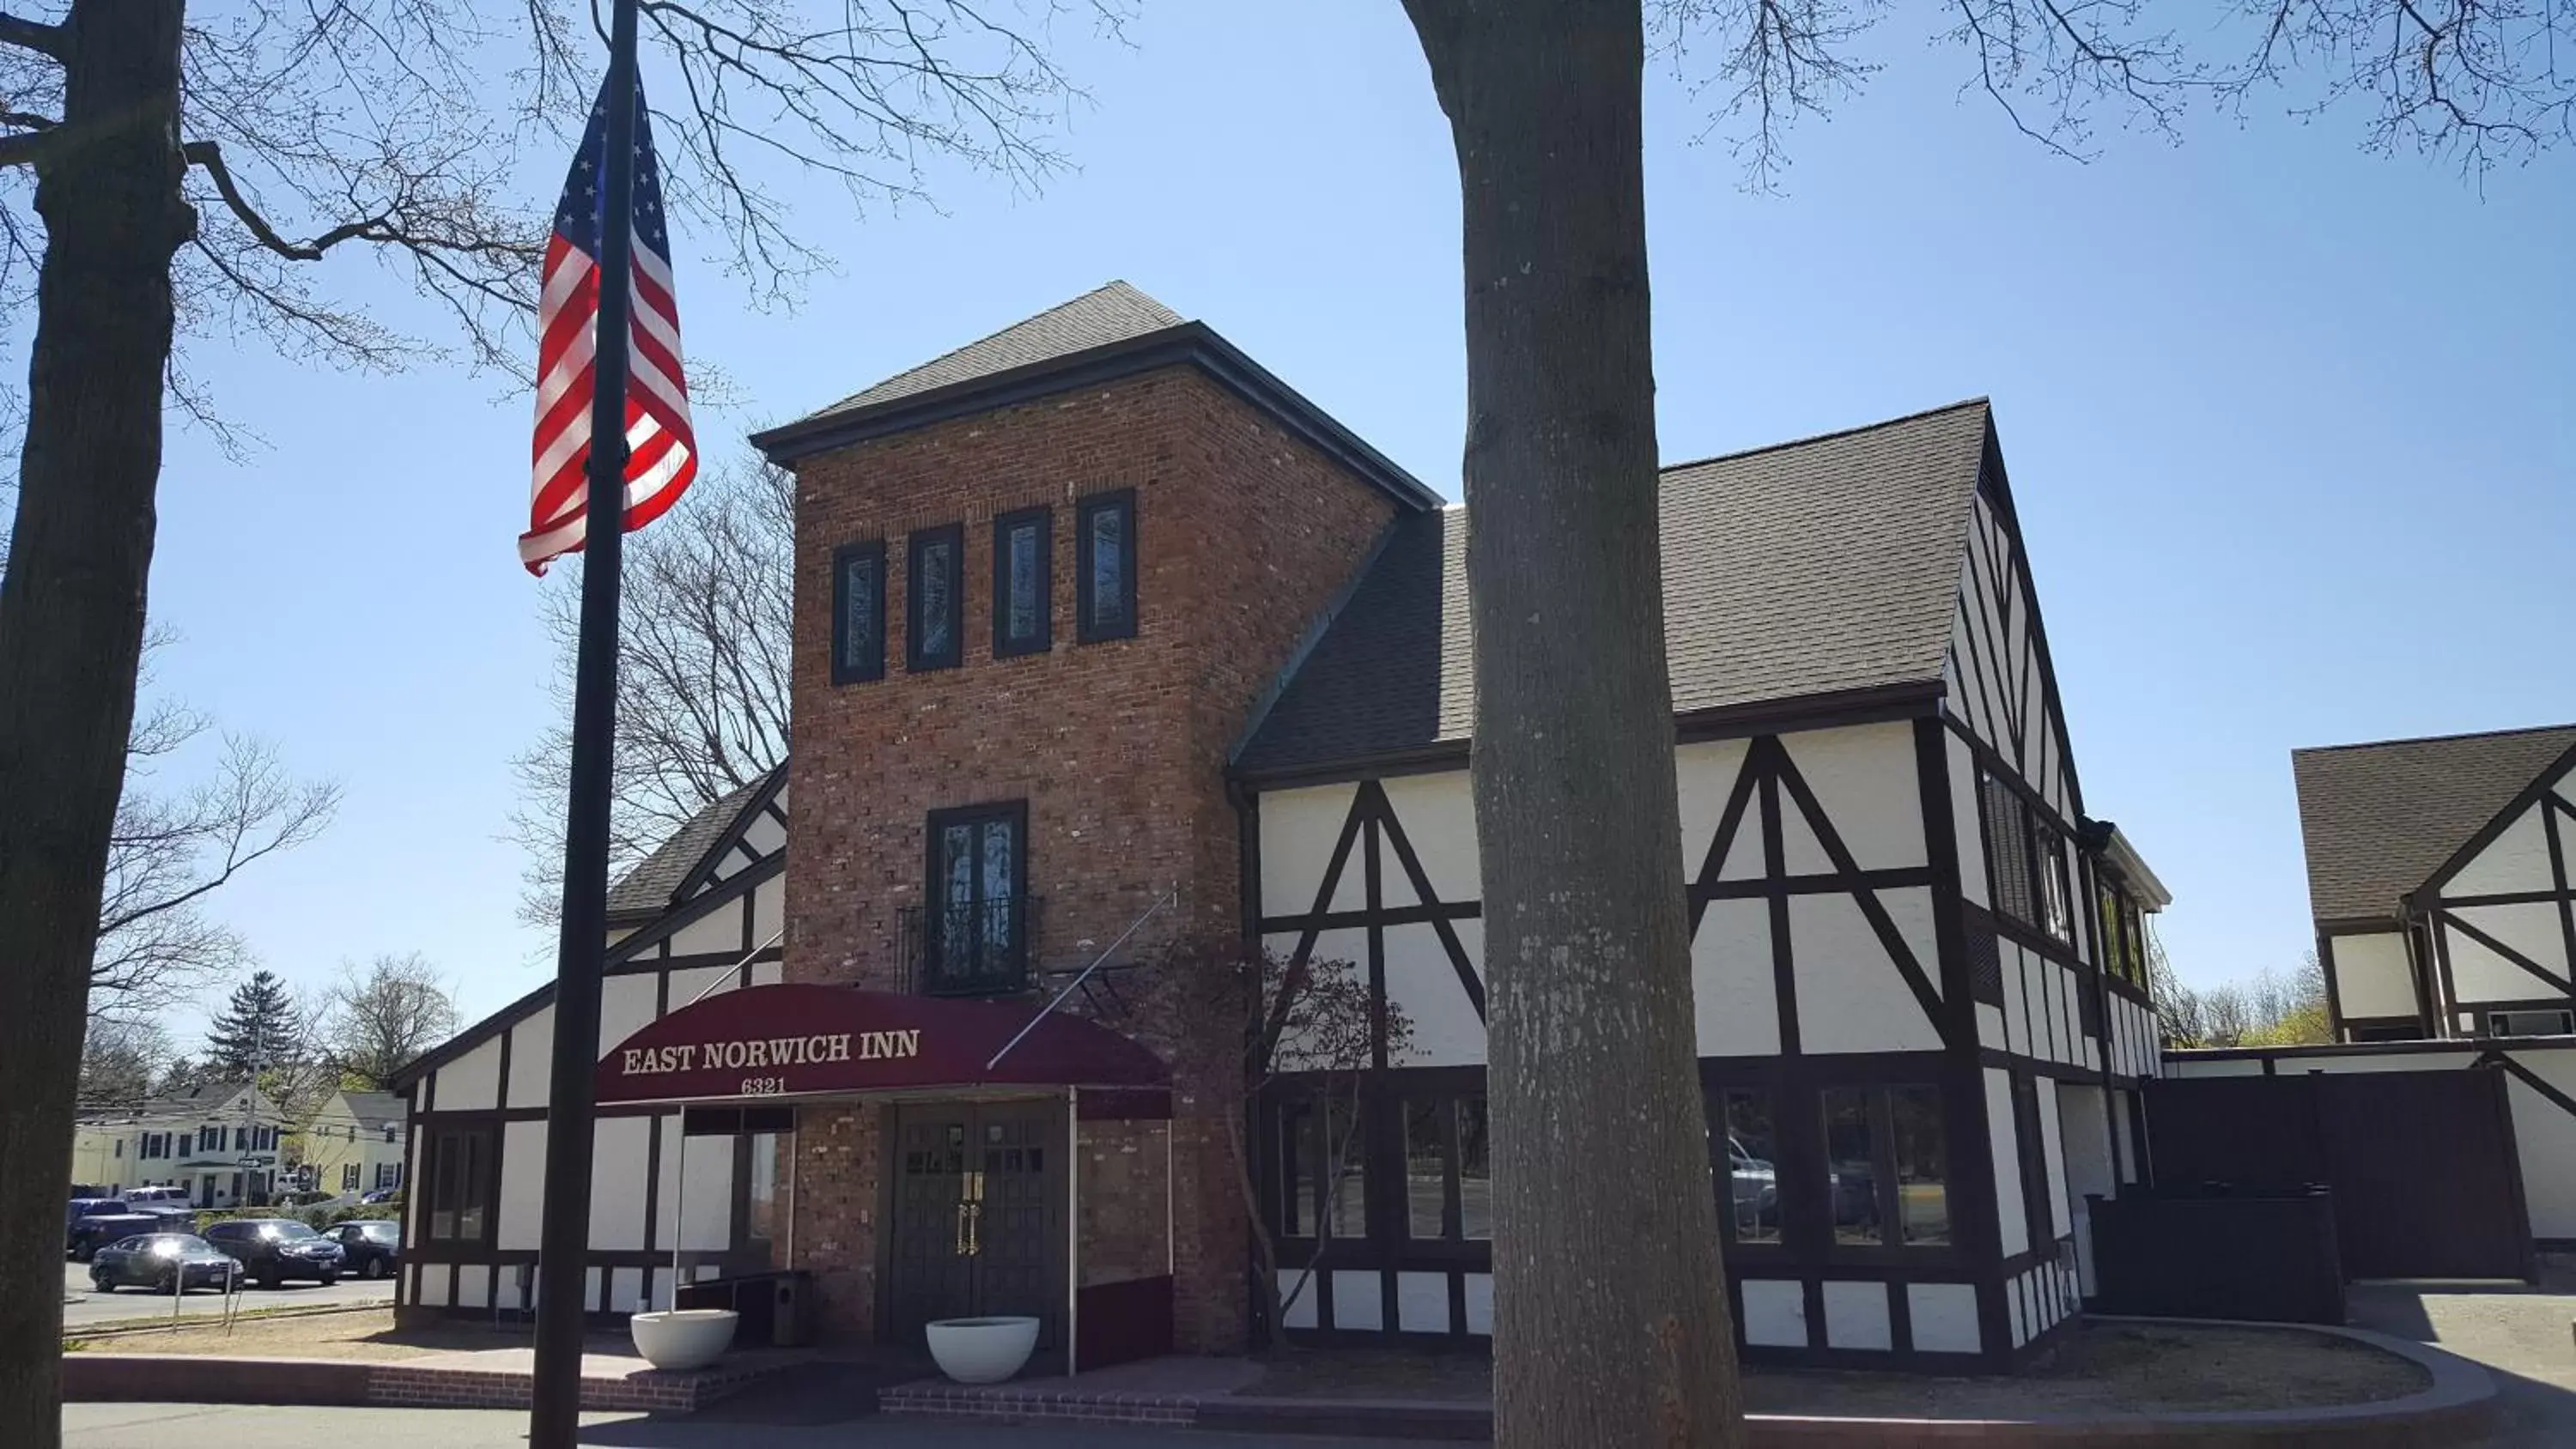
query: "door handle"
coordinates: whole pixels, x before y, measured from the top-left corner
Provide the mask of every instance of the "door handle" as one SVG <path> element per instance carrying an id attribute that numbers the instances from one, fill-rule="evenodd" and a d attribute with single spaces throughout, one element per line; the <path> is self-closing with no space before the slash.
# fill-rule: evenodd
<path id="1" fill-rule="evenodd" d="M 966 1221 L 968 1238 L 966 1251 L 968 1256 L 980 1256 L 980 1227 L 981 1207 L 980 1203 L 971 1203 L 966 1205 L 967 1216 Z"/>
<path id="2" fill-rule="evenodd" d="M 958 1203 L 953 1242 L 953 1254 L 957 1256 L 969 1256 L 972 1252 L 969 1224 L 972 1205 L 962 1200 Z"/>

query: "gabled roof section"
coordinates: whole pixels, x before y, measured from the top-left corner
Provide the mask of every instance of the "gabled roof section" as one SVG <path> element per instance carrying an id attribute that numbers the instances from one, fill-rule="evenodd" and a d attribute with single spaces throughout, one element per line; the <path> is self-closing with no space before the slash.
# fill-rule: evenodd
<path id="1" fill-rule="evenodd" d="M 1932 697 L 1940 688 L 1971 508 L 1990 427 L 1990 406 L 1981 398 L 1878 424 L 1663 469 L 1660 516 L 1669 669 L 1677 715 L 1715 714 L 1807 698 Z M 1472 511 L 1455 507 L 1406 520 L 1237 754 L 1235 767 L 1248 774 L 1293 773 L 1429 752 L 1465 743 L 1474 718 L 1464 547 Z"/>
<path id="2" fill-rule="evenodd" d="M 817 416 L 826 416 L 1058 358 L 1182 325 L 1187 320 L 1164 304 L 1119 279 L 861 391 L 822 410 Z"/>
<path id="3" fill-rule="evenodd" d="M 784 762 L 761 777 L 731 791 L 700 810 L 609 889 L 606 915 L 612 925 L 632 924 L 660 915 L 699 877 L 701 864 L 736 835 L 746 815 L 756 812 L 775 792 L 786 776 Z"/>
<path id="4" fill-rule="evenodd" d="M 2403 897 L 2423 886 L 2541 775 L 2576 748 L 2576 725 L 2559 726 L 2293 750 L 2292 754 L 2314 918 L 2321 922 L 2395 917 Z"/>
<path id="5" fill-rule="evenodd" d="M 407 1104 L 404 1098 L 393 1093 L 350 1089 L 339 1093 L 356 1125 L 371 1131 L 401 1125 L 407 1113 Z"/>
<path id="6" fill-rule="evenodd" d="M 1437 508 L 1439 496 L 1222 338 L 1203 322 L 1189 320 L 1123 281 L 1115 281 L 838 401 L 800 420 L 756 433 L 749 440 L 773 462 L 783 466 L 816 453 L 1177 365 L 1193 365 L 1286 431 L 1339 463 L 1410 510 Z"/>

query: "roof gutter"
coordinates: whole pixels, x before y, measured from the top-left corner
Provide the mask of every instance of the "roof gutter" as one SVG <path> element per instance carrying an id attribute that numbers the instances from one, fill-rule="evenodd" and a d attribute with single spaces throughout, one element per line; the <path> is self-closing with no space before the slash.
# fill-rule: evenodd
<path id="1" fill-rule="evenodd" d="M 751 436 L 750 440 L 772 463 L 784 466 L 814 454 L 1176 365 L 1193 366 L 1280 425 L 1287 432 L 1357 474 L 1410 510 L 1426 511 L 1443 505 L 1441 497 L 1202 323 L 1188 322 L 1134 337 L 866 405 L 828 410 Z"/>

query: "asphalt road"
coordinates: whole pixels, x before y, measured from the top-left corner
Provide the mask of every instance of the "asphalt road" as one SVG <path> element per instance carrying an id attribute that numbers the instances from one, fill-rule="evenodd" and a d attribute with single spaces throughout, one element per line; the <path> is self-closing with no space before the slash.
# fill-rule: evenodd
<path id="1" fill-rule="evenodd" d="M 258 1445 L 265 1449 L 343 1449 L 358 1443 L 374 1449 L 523 1449 L 528 1419 L 522 1412 L 127 1404 L 71 1404 L 63 1408 L 64 1449 L 170 1449 L 173 1444 Z M 914 1420 L 871 1417 L 825 1424 L 760 1426 L 757 1439 L 767 1449 L 1131 1449 L 1407 1449 L 1402 1441 L 1306 1436 L 1239 1435 L 1118 1425 L 1006 1426 L 967 1421 Z M 656 1419 L 630 1415 L 585 1415 L 580 1441 L 588 1449 L 737 1449 L 746 1437 L 743 1423 L 710 1416 Z"/>
<path id="2" fill-rule="evenodd" d="M 142 1288 L 123 1288 L 112 1294 L 99 1294 L 92 1285 L 87 1265 L 66 1261 L 64 1273 L 64 1320 L 67 1331 L 106 1323 L 170 1318 L 173 1306 L 171 1298 Z M 394 1292 L 391 1278 L 373 1281 L 345 1278 L 327 1288 L 311 1282 L 290 1282 L 272 1291 L 252 1285 L 241 1296 L 242 1311 L 295 1306 L 390 1304 Z M 185 1316 L 220 1316 L 224 1310 L 224 1296 L 206 1288 L 184 1294 L 177 1308 Z"/>

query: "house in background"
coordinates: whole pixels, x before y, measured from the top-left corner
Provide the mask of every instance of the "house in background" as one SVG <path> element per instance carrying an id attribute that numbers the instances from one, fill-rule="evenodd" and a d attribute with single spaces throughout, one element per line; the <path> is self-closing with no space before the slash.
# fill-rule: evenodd
<path id="1" fill-rule="evenodd" d="M 2576 1031 L 2576 725 L 2297 750 L 2293 756 L 2318 950 L 2338 1042 L 2560 1036 Z"/>
<path id="2" fill-rule="evenodd" d="M 755 439 L 796 481 L 793 810 L 785 767 L 703 811 L 611 893 L 584 1303 L 604 1315 L 669 1303 L 674 1279 L 773 1267 L 806 1271 L 826 1334 L 918 1345 L 925 1320 L 995 1313 L 1039 1317 L 1041 1362 L 1088 1369 L 1156 1352 L 1238 1353 L 1272 1329 L 1322 1342 L 1463 1346 L 1492 1332 L 1481 898 L 1471 795 L 1463 511 L 1425 487 L 1208 328 L 1114 283 Z M 1703 1085 L 1737 1317 L 1750 1354 L 1772 1361 L 1994 1371 L 2045 1351 L 2081 1297 L 2083 1196 L 2144 1176 L 2135 1094 L 2159 1070 L 2140 929 L 2165 892 L 2114 826 L 2088 817 L 1990 408 L 1978 402 L 1663 471 L 1666 609 Z M 404 1070 L 416 1138 L 400 1304 L 407 1313 L 521 1308 L 539 1237 L 553 1026 L 548 986 Z M 1239 1023 L 1148 962 L 1162 945 L 1249 937 L 1292 955 L 1344 957 L 1416 1024 L 1410 1054 L 1381 1053 L 1354 1110 L 1291 1081 L 1245 1111 Z M 1254 1322 L 1250 1213 L 1325 1270 L 1279 1325 Z M 1328 1192 L 1318 1155 L 1357 1129 L 1359 1178 Z M 1254 1203 L 1243 1201 L 1237 1114 L 1252 1120 Z"/>
<path id="3" fill-rule="evenodd" d="M 138 1111 L 86 1117 L 77 1125 L 73 1145 L 73 1181 L 115 1194 L 132 1187 L 173 1184 L 186 1188 L 194 1205 L 203 1208 L 223 1208 L 267 1201 L 274 1187 L 286 1125 L 274 1104 L 249 1081 L 207 1084 L 147 1100 Z"/>
<path id="4" fill-rule="evenodd" d="M 301 1132 L 301 1167 L 307 1170 L 313 1189 L 338 1195 L 401 1187 L 407 1152 L 407 1103 L 394 1093 L 342 1088 L 325 1099 Z"/>

